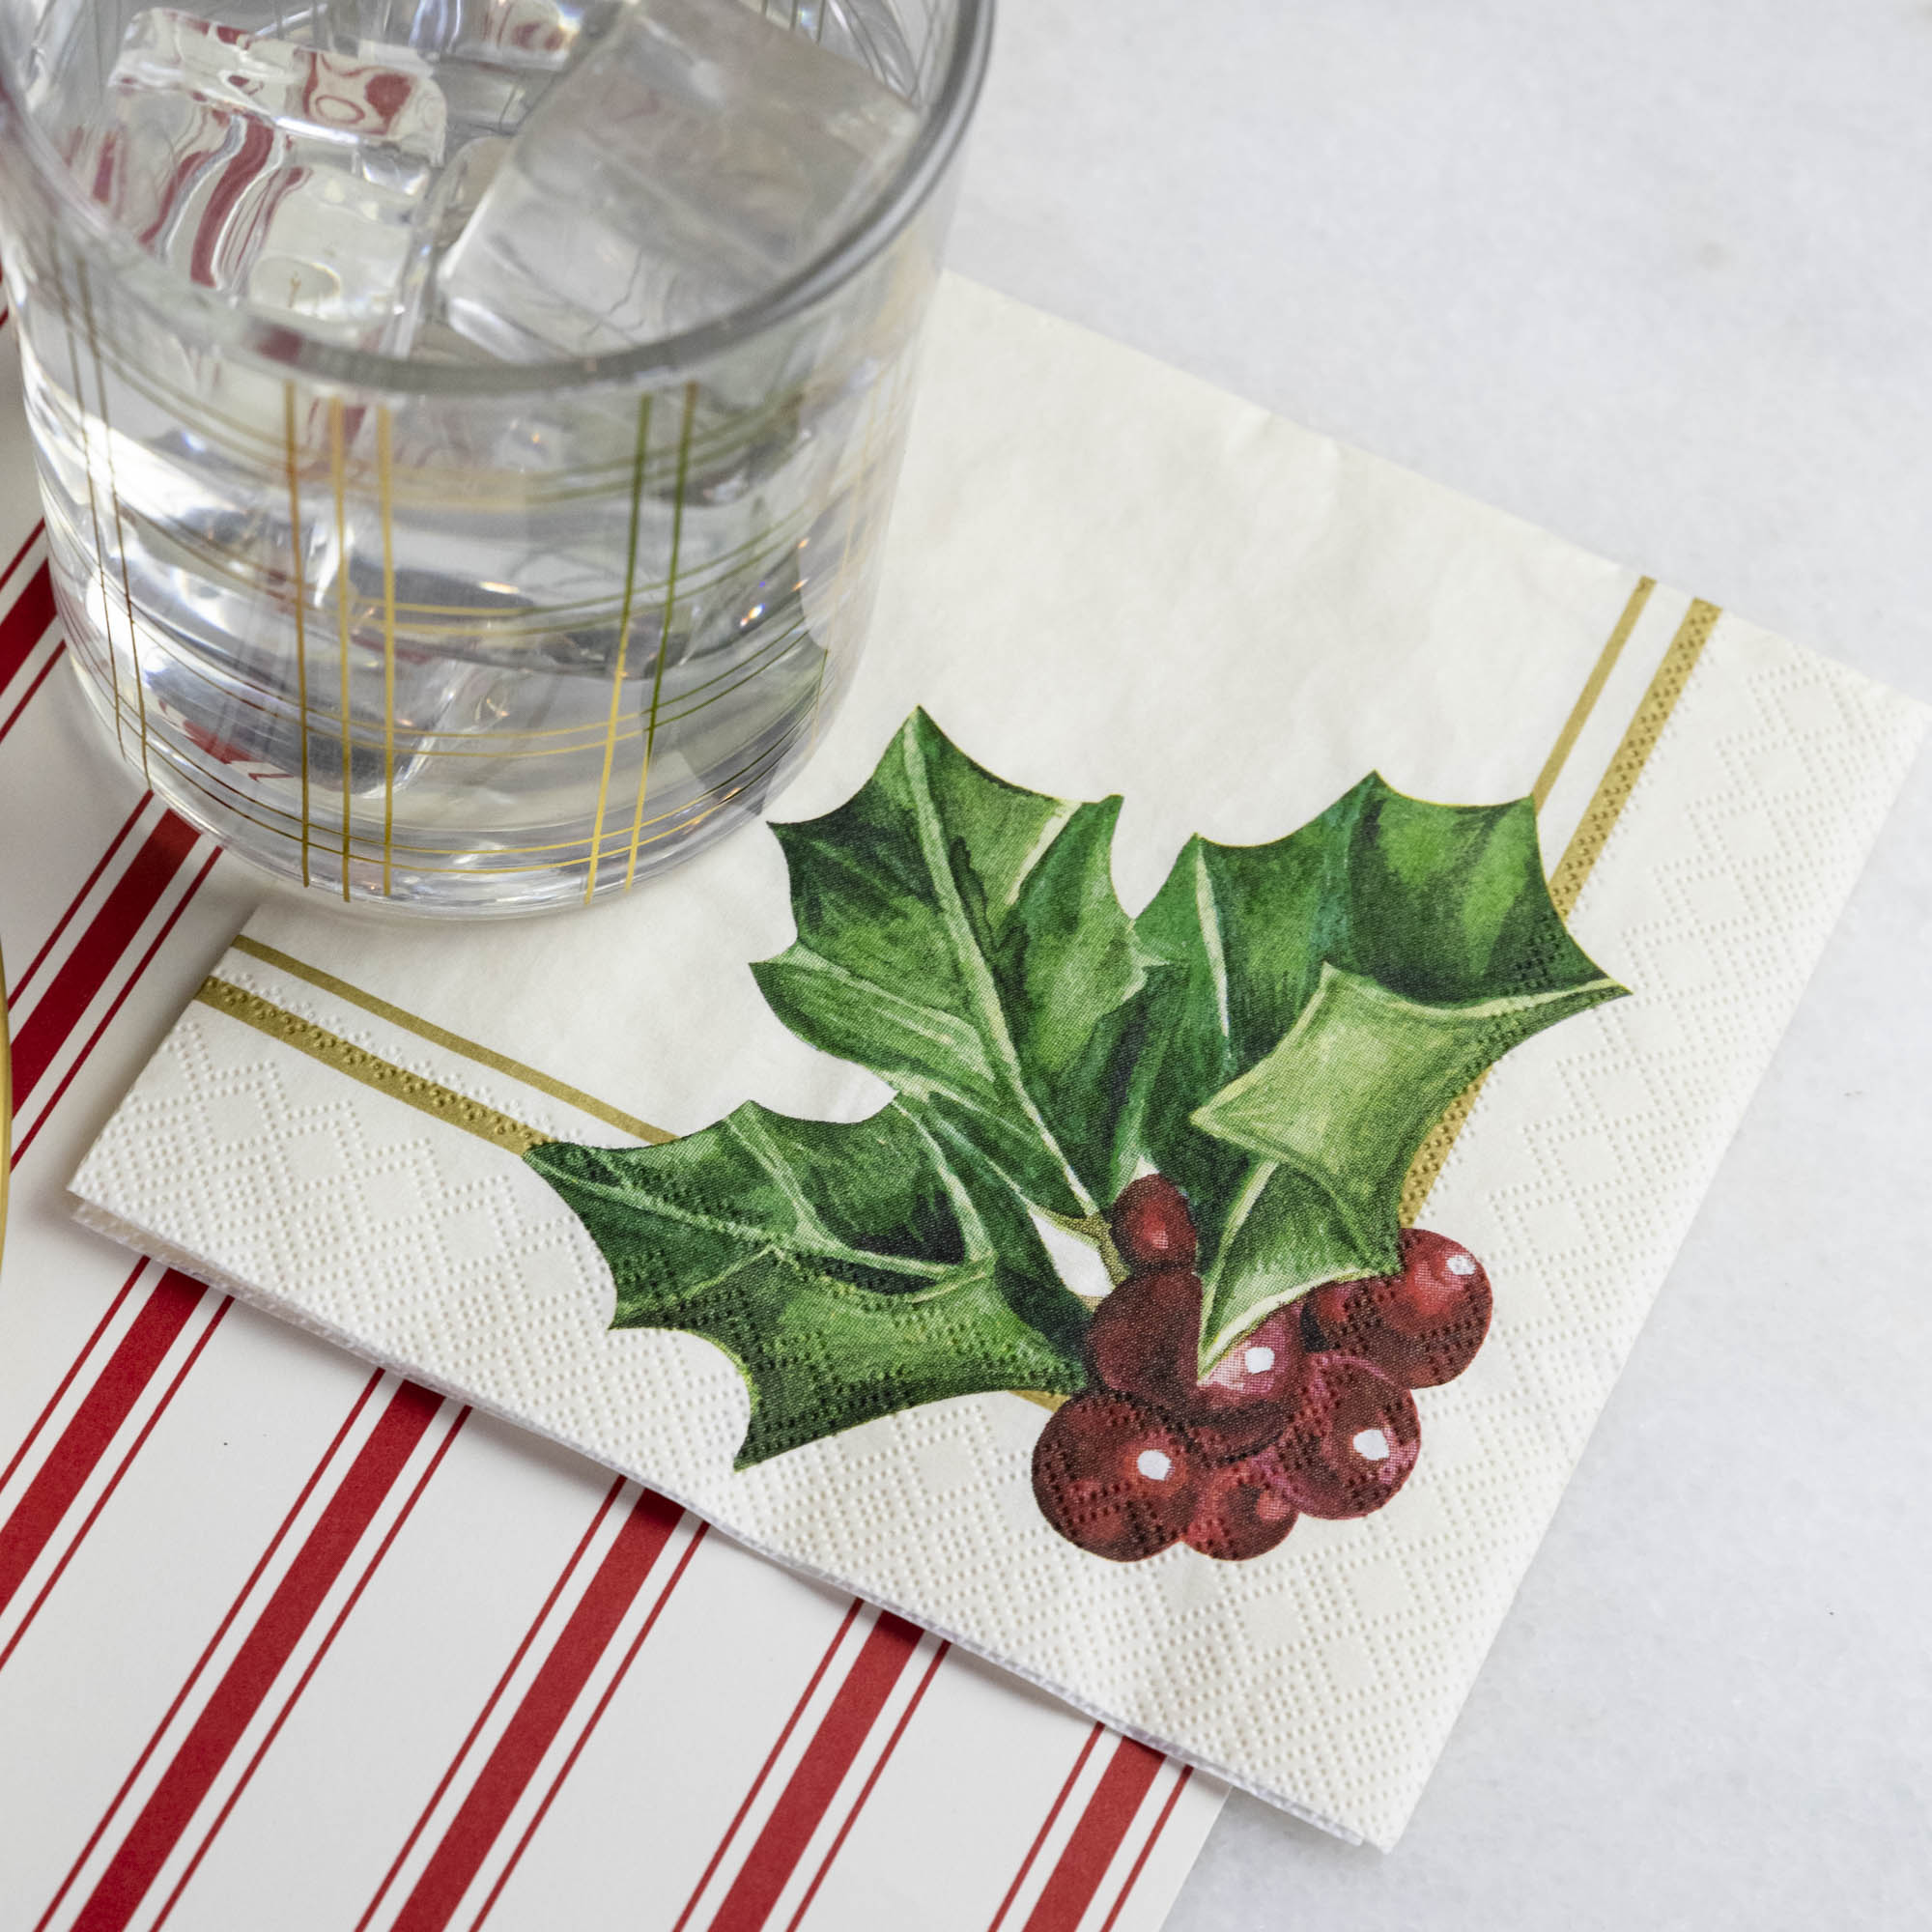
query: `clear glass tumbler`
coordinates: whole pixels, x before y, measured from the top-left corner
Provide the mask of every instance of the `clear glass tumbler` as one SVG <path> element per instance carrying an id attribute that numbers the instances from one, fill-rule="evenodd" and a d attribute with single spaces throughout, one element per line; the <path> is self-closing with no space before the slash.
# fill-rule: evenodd
<path id="1" fill-rule="evenodd" d="M 957 156 L 986 60 L 992 0 L 771 0 L 766 16 L 864 61 L 911 106 L 916 126 L 883 186 L 799 270 L 712 321 L 645 346 L 537 362 L 379 353 L 178 272 L 107 218 L 70 166 L 76 112 L 100 92 L 139 6 L 128 0 L 0 0 L 0 242 L 17 322 L 58 601 L 83 687 L 124 753 L 156 793 L 233 850 L 303 887 L 426 914 L 530 913 L 622 891 L 752 814 L 803 758 L 851 673 L 865 632 L 907 420 L 916 339 L 932 291 Z M 268 0 L 202 1 L 227 26 L 324 44 L 330 7 L 397 8 L 397 0 L 327 0 L 298 14 Z M 510 16 L 529 0 L 461 0 Z"/>

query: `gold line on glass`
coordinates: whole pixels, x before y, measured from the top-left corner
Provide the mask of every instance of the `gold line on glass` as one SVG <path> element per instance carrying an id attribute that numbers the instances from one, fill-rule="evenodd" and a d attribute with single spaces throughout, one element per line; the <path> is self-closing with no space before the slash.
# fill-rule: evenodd
<path id="1" fill-rule="evenodd" d="M 718 808 L 751 787 L 765 769 L 775 767 L 791 748 L 791 735 L 765 750 L 707 792 L 645 820 L 645 826 L 663 825 L 666 829 L 639 840 L 640 849 L 682 837 L 713 815 Z M 285 822 L 292 815 L 282 811 L 272 818 L 249 810 L 243 801 L 249 794 L 190 767 L 179 768 L 174 776 L 183 784 L 216 803 L 226 812 L 284 838 L 292 837 Z M 457 863 L 440 866 L 425 860 L 412 863 L 412 871 L 427 874 L 450 873 L 473 879 L 477 874 L 470 861 L 476 854 L 463 849 L 398 843 L 398 852 L 439 855 Z M 491 847 L 488 857 L 497 858 L 581 849 L 582 838 L 540 845 Z M 525 866 L 493 867 L 497 874 L 554 871 L 554 860 Z M 701 812 L 696 807 L 710 800 Z"/>
<path id="2" fill-rule="evenodd" d="M 377 439 L 383 570 L 384 619 L 384 809 L 382 884 L 383 896 L 390 895 L 394 815 L 394 775 L 395 612 L 392 507 L 391 420 L 387 405 L 377 408 Z"/>
<path id="3" fill-rule="evenodd" d="M 345 479 L 343 407 L 340 397 L 331 397 L 327 406 L 336 540 L 336 564 L 341 728 L 341 810 L 340 842 L 341 895 L 346 904 L 351 900 L 351 803 L 352 758 L 351 711 L 351 626 Z"/>
<path id="4" fill-rule="evenodd" d="M 54 257 L 54 282 L 68 343 L 72 403 L 80 438 L 96 557 L 103 560 L 105 554 L 95 482 L 92 444 L 82 391 L 74 304 L 59 275 L 57 251 Z M 118 659 L 113 644 L 104 582 L 101 606 L 110 687 L 112 695 L 117 751 L 125 756 L 123 703 L 120 685 Z"/>
<path id="5" fill-rule="evenodd" d="M 809 527 L 810 513 L 800 509 L 762 526 L 741 543 L 710 557 L 701 567 L 682 574 L 686 589 L 725 582 L 749 564 L 771 565 L 796 547 L 792 532 Z M 577 600 L 531 606 L 520 612 L 517 622 L 493 621 L 491 636 L 512 641 L 527 641 L 595 619 L 609 602 L 600 594 Z M 463 638 L 475 634 L 475 610 L 398 598 L 396 603 L 398 625 L 422 637 L 439 634 Z M 182 530 L 172 540 L 207 578 L 252 595 L 261 587 L 257 573 L 237 566 L 218 548 Z M 393 485 L 399 500 L 409 501 L 411 470 L 406 467 L 394 473 Z M 692 462 L 696 466 L 700 454 L 694 440 Z M 440 625 L 422 619 L 449 618 Z M 111 354 L 103 354 L 108 366 L 114 366 Z"/>
<path id="6" fill-rule="evenodd" d="M 290 509 L 290 529 L 298 684 L 301 884 L 310 886 L 311 817 L 308 683 L 307 679 L 302 529 L 297 450 L 295 387 L 292 381 L 284 381 L 284 427 L 286 472 Z"/>
<path id="7" fill-rule="evenodd" d="M 653 397 L 646 392 L 639 404 L 631 491 L 626 566 L 620 610 L 617 646 L 611 683 L 604 751 L 588 858 L 584 900 L 589 903 L 594 893 L 601 856 L 609 788 L 619 732 L 619 713 L 632 624 L 645 460 Z"/>
<path id="8" fill-rule="evenodd" d="M 75 266 L 91 356 L 93 360 L 107 475 L 107 487 L 116 533 L 133 680 L 135 685 L 141 768 L 144 783 L 151 783 L 144 679 L 142 675 L 128 560 L 127 537 L 115 471 L 113 440 L 104 372 L 86 266 L 76 260 Z M 103 619 L 107 593 L 103 582 Z"/>
<path id="9" fill-rule="evenodd" d="M 678 580 L 679 555 L 697 387 L 696 382 L 686 384 L 673 500 L 671 532 L 659 647 L 650 697 L 625 884 L 628 891 L 635 881 L 643 818 L 643 810 L 658 721 L 662 688 L 668 651 Z"/>

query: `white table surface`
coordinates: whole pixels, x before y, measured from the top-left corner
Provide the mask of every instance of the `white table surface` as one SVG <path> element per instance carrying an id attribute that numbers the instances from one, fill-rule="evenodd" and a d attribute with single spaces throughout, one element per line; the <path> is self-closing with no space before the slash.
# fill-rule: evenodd
<path id="1" fill-rule="evenodd" d="M 1538 522 L 1932 699 L 1932 6 L 1889 0 L 1008 0 L 951 251 L 964 272 Z M 1623 1377 L 1406 1837 L 1390 1857 L 1346 1847 L 1236 1796 L 1170 1921 L 1174 1932 L 1359 1932 L 1923 1926 L 1932 1901 L 1932 757 L 1922 759 Z"/>

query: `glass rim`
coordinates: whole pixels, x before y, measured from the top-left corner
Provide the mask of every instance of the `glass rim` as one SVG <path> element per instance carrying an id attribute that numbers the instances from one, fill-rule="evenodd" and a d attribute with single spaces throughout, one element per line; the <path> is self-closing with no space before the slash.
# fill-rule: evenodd
<path id="1" fill-rule="evenodd" d="M 857 216 L 804 267 L 756 298 L 707 323 L 637 347 L 593 355 L 497 363 L 437 363 L 339 346 L 289 323 L 275 322 L 176 275 L 112 222 L 72 178 L 46 132 L 18 100 L 10 60 L 0 59 L 0 101 L 12 126 L 13 145 L 24 154 L 62 222 L 78 225 L 123 285 L 163 314 L 192 314 L 210 342 L 249 354 L 284 376 L 299 374 L 329 384 L 395 394 L 515 396 L 676 376 L 695 370 L 811 307 L 854 278 L 904 230 L 937 187 L 959 150 L 980 92 L 989 58 L 995 0 L 957 0 L 954 38 L 932 105 L 893 176 Z"/>

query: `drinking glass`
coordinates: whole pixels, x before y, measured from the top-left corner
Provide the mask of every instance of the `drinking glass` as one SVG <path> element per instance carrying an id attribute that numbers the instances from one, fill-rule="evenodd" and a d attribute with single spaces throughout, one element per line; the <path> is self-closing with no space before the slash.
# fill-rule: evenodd
<path id="1" fill-rule="evenodd" d="M 867 65 L 911 107 L 911 134 L 877 192 L 797 270 L 714 319 L 647 344 L 536 361 L 381 353 L 210 287 L 154 256 L 99 206 L 67 159 L 140 8 L 129 0 L 0 0 L 0 242 L 17 327 L 56 593 L 74 665 L 99 719 L 147 784 L 236 853 L 319 893 L 430 914 L 518 914 L 623 892 L 752 814 L 807 754 L 851 676 L 867 625 L 908 414 L 916 338 L 934 285 L 958 154 L 986 60 L 992 0 L 781 0 L 766 16 Z M 226 26 L 323 45 L 330 8 L 204 1 Z"/>

